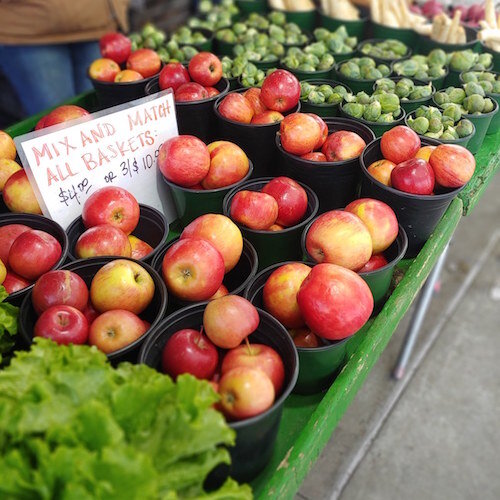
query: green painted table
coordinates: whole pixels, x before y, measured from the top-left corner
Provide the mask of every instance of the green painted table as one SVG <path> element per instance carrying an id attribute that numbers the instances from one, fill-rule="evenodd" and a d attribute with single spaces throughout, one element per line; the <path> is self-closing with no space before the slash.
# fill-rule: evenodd
<path id="1" fill-rule="evenodd" d="M 463 215 L 470 213 L 500 166 L 500 131 L 493 135 L 487 136 L 481 149 L 476 156 L 477 168 L 473 178 L 467 187 L 451 204 L 432 235 L 416 258 L 402 261 L 398 271 L 398 282 L 381 312 L 372 320 L 349 343 L 349 360 L 327 392 L 308 396 L 292 395 L 286 402 L 277 442 L 272 459 L 266 468 L 252 483 L 256 498 L 274 498 L 285 499 L 292 498 L 331 436 L 338 423 L 372 368 L 385 348 L 399 323 L 411 305 L 445 247 L 448 243 Z M 32 130 L 42 113 L 15 125 L 6 130 L 9 134 L 16 136 Z M 93 91 L 67 102 L 80 105 L 92 111 L 97 109 L 97 102 Z"/>

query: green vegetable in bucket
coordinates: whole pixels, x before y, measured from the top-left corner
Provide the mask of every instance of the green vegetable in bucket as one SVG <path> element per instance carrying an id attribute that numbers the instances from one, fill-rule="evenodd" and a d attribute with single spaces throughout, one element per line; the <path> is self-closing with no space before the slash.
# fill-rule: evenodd
<path id="1" fill-rule="evenodd" d="M 392 39 L 378 41 L 374 43 L 368 41 L 361 46 L 361 51 L 362 53 L 372 57 L 376 57 L 380 59 L 387 59 L 389 60 L 400 59 L 406 55 L 409 49 L 406 44 L 398 40 Z"/>
<path id="2" fill-rule="evenodd" d="M 465 93 L 466 96 L 470 96 L 474 94 L 482 95 L 484 98 L 485 94 L 483 87 L 478 83 L 474 82 L 469 82 L 464 85 L 463 89 Z"/>
<path id="3" fill-rule="evenodd" d="M 459 72 L 473 70 L 483 71 L 491 67 L 493 61 L 492 56 L 490 53 L 478 54 L 469 49 L 470 50 L 457 51 L 452 53 L 450 59 L 449 64 L 451 70 Z"/>
<path id="4" fill-rule="evenodd" d="M 281 61 L 282 64 L 291 69 L 310 72 L 331 70 L 335 62 L 334 57 L 330 54 L 326 53 L 320 56 L 317 55 L 307 50 L 309 46 L 304 48 L 304 50 L 294 47 L 288 49 L 287 54 Z"/>
<path id="5" fill-rule="evenodd" d="M 426 63 L 427 62 L 430 66 L 444 67 L 447 63 L 447 57 L 445 51 L 441 49 L 434 49 L 428 54 Z"/>
<path id="6" fill-rule="evenodd" d="M 420 135 L 424 135 L 429 129 L 429 121 L 426 117 L 422 116 L 419 117 L 414 119 L 410 117 L 408 120 L 408 126 L 413 129 L 416 133 Z"/>
<path id="7" fill-rule="evenodd" d="M 445 64 L 446 66 L 446 57 L 442 58 L 443 51 L 436 49 L 440 52 L 433 51 L 427 56 L 415 55 L 405 60 L 396 62 L 393 67 L 395 75 L 410 77 L 423 81 L 427 81 L 434 78 L 443 77 L 446 73 Z"/>
<path id="8" fill-rule="evenodd" d="M 459 121 L 462 115 L 461 108 L 458 104 L 450 103 L 450 105 L 446 107 L 443 112 L 443 116 L 447 116 L 449 117 L 455 122 Z"/>
<path id="9" fill-rule="evenodd" d="M 366 107 L 362 104 L 354 102 L 349 102 L 345 104 L 344 104 L 342 108 L 345 113 L 353 117 L 354 118 L 361 118 L 363 117 L 364 107 Z"/>
<path id="10" fill-rule="evenodd" d="M 392 113 L 397 112 L 398 115 L 400 111 L 400 100 L 397 94 L 390 93 L 385 93 L 379 94 L 373 96 L 379 103 L 380 101 L 382 113 Z"/>
<path id="11" fill-rule="evenodd" d="M 394 122 L 394 117 L 392 113 L 384 113 L 386 114 L 382 114 L 377 121 L 377 123 L 385 124 L 389 124 Z"/>
<path id="12" fill-rule="evenodd" d="M 379 119 L 382 113 L 382 109 L 381 105 L 379 101 L 374 101 L 367 105 L 366 104 L 363 114 L 363 118 L 368 121 L 375 122 Z"/>
<path id="13" fill-rule="evenodd" d="M 327 84 L 314 85 L 306 81 L 301 81 L 301 100 L 313 104 L 326 104 L 337 105 L 341 103 L 345 95 L 347 95 L 347 90 L 341 85 L 332 86 Z"/>
<path id="14" fill-rule="evenodd" d="M 394 91 L 396 87 L 396 83 L 395 81 L 390 79 L 391 78 L 381 78 L 375 82 L 376 86 L 375 89 L 385 91 L 385 92 Z"/>
<path id="15" fill-rule="evenodd" d="M 313 33 L 316 42 L 321 42 L 324 47 L 325 47 L 326 51 L 334 55 L 339 54 L 347 54 L 353 52 L 357 44 L 357 37 L 349 37 L 347 32 L 344 26 L 340 26 L 336 31 L 332 32 L 324 28 L 316 28 Z"/>
<path id="16" fill-rule="evenodd" d="M 358 80 L 362 79 L 367 80 L 377 80 L 386 77 L 390 74 L 390 68 L 386 65 L 381 64 L 377 66 L 375 61 L 372 58 L 366 57 L 354 58 L 341 64 L 339 68 L 340 74 L 347 78 Z"/>
<path id="17" fill-rule="evenodd" d="M 460 138 L 465 137 L 473 133 L 474 130 L 472 122 L 466 119 L 461 119 L 458 123 L 455 130 Z"/>

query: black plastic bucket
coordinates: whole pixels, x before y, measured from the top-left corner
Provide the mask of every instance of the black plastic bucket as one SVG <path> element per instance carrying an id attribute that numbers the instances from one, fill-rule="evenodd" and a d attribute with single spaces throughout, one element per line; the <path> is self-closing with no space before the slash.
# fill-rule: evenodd
<path id="1" fill-rule="evenodd" d="M 46 232 L 56 238 L 60 244 L 62 249 L 61 255 L 59 259 L 52 269 L 58 269 L 63 265 L 67 258 L 69 245 L 67 235 L 63 228 L 56 222 L 41 215 L 29 214 L 21 214 L 8 213 L 0 215 L 0 226 L 4 226 L 12 224 L 22 224 L 36 230 L 41 230 Z M 8 296 L 5 301 L 14 305 L 20 306 L 23 299 L 33 287 L 33 284 L 23 289 L 13 293 Z"/>
<path id="2" fill-rule="evenodd" d="M 280 231 L 274 231 L 256 230 L 237 224 L 245 238 L 249 240 L 256 249 L 259 261 L 259 269 L 265 268 L 272 264 L 289 260 L 295 260 L 300 259 L 302 254 L 300 244 L 301 235 L 304 227 L 316 216 L 319 206 L 318 198 L 313 190 L 305 184 L 300 183 L 306 192 L 308 199 L 308 204 L 306 213 L 302 222 L 291 227 L 286 228 Z M 242 190 L 259 191 L 273 178 L 258 178 L 260 179 L 251 180 L 228 193 L 224 200 L 224 215 L 230 218 L 230 208 L 232 200 L 236 193 Z"/>
<path id="3" fill-rule="evenodd" d="M 154 208 L 140 204 L 140 215 L 138 224 L 136 228 L 131 234 L 149 244 L 154 249 L 151 253 L 140 260 L 147 263 L 151 263 L 154 257 L 166 244 L 169 230 L 168 222 L 162 213 Z M 68 255 L 69 259 L 74 260 L 78 259 L 75 254 L 75 247 L 78 239 L 86 229 L 83 223 L 81 215 L 69 225 L 66 231 L 69 242 Z"/>
<path id="4" fill-rule="evenodd" d="M 225 95 L 229 91 L 230 83 L 226 78 L 222 78 L 219 83 L 214 86 L 221 94 L 198 101 L 192 102 L 177 102 L 175 105 L 179 135 L 193 135 L 205 142 L 210 142 L 218 137 L 217 130 L 217 122 L 214 115 L 213 106 L 214 102 L 220 97 Z M 151 95 L 160 91 L 158 81 L 158 77 L 156 77 L 146 85 L 146 94 Z"/>
<path id="5" fill-rule="evenodd" d="M 280 123 L 265 124 L 257 125 L 240 123 L 223 117 L 219 112 L 218 108 L 222 98 L 218 98 L 214 105 L 214 111 L 217 121 L 220 138 L 234 142 L 242 148 L 253 162 L 254 168 L 253 177 L 260 177 L 274 175 L 277 173 L 275 168 L 277 157 L 275 143 L 275 137 L 280 128 Z M 301 106 L 300 101 L 297 106 L 284 115 L 300 111 Z M 248 89 L 240 89 L 233 92 L 243 93 Z"/>
<path id="6" fill-rule="evenodd" d="M 279 134 L 277 134 L 275 140 L 281 159 L 279 166 L 281 175 L 285 175 L 308 185 L 318 196 L 320 206 L 319 211 L 320 213 L 337 208 L 342 208 L 356 198 L 356 192 L 360 177 L 360 157 L 334 163 L 309 161 L 284 151 L 281 145 Z M 368 144 L 376 137 L 369 127 L 355 120 L 346 118 L 325 118 L 330 133 L 337 131 L 344 130 L 355 132 Z"/>
<path id="7" fill-rule="evenodd" d="M 387 186 L 375 179 L 368 173 L 367 169 L 373 162 L 383 158 L 380 148 L 380 139 L 376 139 L 366 147 L 361 156 L 362 181 L 361 186 L 361 197 L 375 198 L 388 204 L 395 212 L 399 223 L 404 229 L 408 238 L 408 244 L 407 257 L 415 257 L 429 237 L 452 201 L 464 187 L 432 195 L 416 195 L 403 192 Z M 426 138 L 421 140 L 422 146 L 431 145 L 440 145 L 439 141 Z"/>
<path id="8" fill-rule="evenodd" d="M 297 351 L 287 331 L 281 324 L 265 311 L 259 309 L 260 323 L 256 331 L 248 337 L 251 343 L 259 343 L 267 345 L 276 350 L 283 360 L 285 371 L 285 380 L 283 390 L 271 408 L 261 414 L 251 418 L 229 423 L 230 427 L 236 431 L 236 445 L 230 449 L 232 460 L 231 466 L 218 468 L 214 475 L 221 476 L 228 474 L 238 481 L 250 481 L 264 468 L 271 458 L 275 443 L 280 422 L 284 403 L 294 387 L 297 379 L 298 371 L 298 358 Z M 188 328 L 194 328 L 199 329 L 203 322 L 203 314 L 207 303 L 203 303 L 182 309 L 169 316 L 155 328 L 141 348 L 138 361 L 161 371 L 161 359 L 162 351 L 168 339 L 178 330 Z"/>
<path id="9" fill-rule="evenodd" d="M 114 364 L 124 361 L 136 362 L 140 346 L 152 332 L 155 326 L 164 318 L 167 308 L 168 296 L 166 288 L 161 278 L 156 271 L 146 263 L 131 259 L 121 257 L 118 259 L 114 257 L 96 257 L 98 258 L 85 259 L 74 261 L 67 264 L 60 269 L 69 270 L 79 275 L 85 282 L 89 288 L 93 278 L 101 267 L 114 260 L 129 260 L 135 262 L 143 267 L 150 275 L 154 281 L 155 289 L 154 295 L 152 300 L 148 307 L 140 315 L 141 319 L 148 321 L 151 325 L 150 329 L 145 332 L 142 336 L 132 343 L 114 352 L 106 355 Z M 38 317 L 34 309 L 32 302 L 32 292 L 31 290 L 26 294 L 22 303 L 19 315 L 19 332 L 24 342 L 29 346 L 33 340 L 33 332 L 34 326 Z"/>
<path id="10" fill-rule="evenodd" d="M 297 347 L 299 362 L 299 370 L 297 382 L 293 391 L 294 393 L 303 394 L 310 394 L 322 391 L 329 387 L 337 375 L 343 367 L 346 360 L 346 346 L 350 337 L 337 341 L 329 341 L 321 339 L 324 345 L 313 348 Z M 261 271 L 250 284 L 245 291 L 245 297 L 258 308 L 264 309 L 263 296 L 263 289 L 266 282 L 270 275 L 278 268 L 291 262 L 281 262 L 268 267 Z M 307 262 L 308 265 L 314 266 L 314 262 Z"/>
<path id="11" fill-rule="evenodd" d="M 257 252 L 251 243 L 243 237 L 243 247 L 242 254 L 239 261 L 234 268 L 224 275 L 223 283 L 230 294 L 237 295 L 242 295 L 245 289 L 251 281 L 257 272 L 259 263 Z M 179 240 L 178 237 L 171 241 L 157 253 L 151 265 L 157 272 L 162 277 L 162 264 L 166 253 L 171 246 Z M 169 313 L 182 308 L 193 305 L 194 303 L 179 298 L 172 294 L 169 295 Z"/>

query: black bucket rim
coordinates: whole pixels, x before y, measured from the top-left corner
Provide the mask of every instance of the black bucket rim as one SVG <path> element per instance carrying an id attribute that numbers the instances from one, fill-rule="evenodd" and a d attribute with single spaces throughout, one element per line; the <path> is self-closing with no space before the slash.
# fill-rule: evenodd
<path id="1" fill-rule="evenodd" d="M 305 219 L 294 226 L 286 227 L 279 231 L 257 230 L 246 227 L 235 221 L 230 216 L 230 202 L 236 193 L 249 186 L 256 184 L 267 183 L 278 177 L 261 177 L 259 178 L 252 179 L 239 186 L 238 186 L 226 194 L 223 201 L 223 211 L 224 215 L 232 220 L 238 227 L 242 231 L 248 231 L 249 233 L 263 235 L 277 235 L 276 237 L 282 234 L 296 230 L 302 227 L 315 217 L 319 209 L 319 199 L 315 192 L 310 187 L 303 183 L 292 178 L 296 182 L 306 191 L 308 199 L 313 206 L 311 214 Z M 277 176 L 280 177 L 287 177 L 285 176 Z"/>
<path id="2" fill-rule="evenodd" d="M 162 279 L 154 269 L 147 263 L 126 257 L 95 257 L 87 259 L 80 259 L 67 263 L 57 270 L 68 270 L 78 274 L 73 268 L 83 266 L 87 267 L 95 265 L 101 262 L 101 267 L 110 262 L 117 260 L 129 260 L 141 266 L 149 273 L 153 280 L 155 287 L 155 294 L 159 285 L 162 291 L 160 292 L 161 304 L 154 320 L 148 330 L 133 342 L 117 350 L 110 353 L 104 353 L 110 361 L 127 354 L 146 340 L 155 326 L 161 322 L 165 315 L 168 303 L 168 291 L 165 286 Z M 25 330 L 23 321 L 19 319 L 19 334 L 30 346 L 33 342 L 34 336 L 30 336 Z M 20 308 L 20 319 L 22 311 L 26 311 L 31 304 L 32 290 L 30 290 L 23 299 Z M 90 299 L 90 291 L 89 292 L 89 301 Z M 91 290 L 89 285 L 87 288 Z M 83 345 L 89 345 L 88 343 Z"/>
<path id="3" fill-rule="evenodd" d="M 227 422 L 228 425 L 235 430 L 256 423 L 272 413 L 278 408 L 282 406 L 294 388 L 297 381 L 299 369 L 299 361 L 297 349 L 290 336 L 284 326 L 266 311 L 260 308 L 256 308 L 260 318 L 262 314 L 269 321 L 276 324 L 276 327 L 282 331 L 293 347 L 295 362 L 295 368 L 291 374 L 290 381 L 283 389 L 279 397 L 275 399 L 272 406 L 265 411 L 255 416 L 237 421 Z M 206 301 L 185 307 L 174 312 L 162 320 L 155 328 L 142 345 L 139 352 L 137 360 L 137 364 L 144 364 L 145 352 L 150 349 L 154 343 L 161 337 L 164 325 L 172 322 L 187 313 L 196 312 L 200 309 L 204 310 L 208 303 Z"/>
<path id="4" fill-rule="evenodd" d="M 492 111 L 486 113 L 474 114 L 463 114 L 462 117 L 467 119 L 471 121 L 475 119 L 480 119 L 484 117 L 488 118 L 489 117 L 495 115 L 499 110 L 500 106 L 496 100 L 495 99 L 491 99 L 494 105 L 494 107 Z M 440 110 L 444 110 L 441 106 L 436 103 L 433 95 L 432 101 L 435 106 Z"/>
<path id="5" fill-rule="evenodd" d="M 408 77 L 401 75 L 394 75 L 396 76 L 384 77 L 391 80 L 397 82 L 403 79 L 409 79 L 414 83 L 422 86 L 426 86 L 431 83 L 432 92 L 430 96 L 417 99 L 402 101 L 400 98 L 400 103 L 406 104 L 406 103 L 410 104 L 423 102 L 423 103 L 431 99 L 437 91 L 434 85 L 431 80 L 427 81 L 416 79 L 412 77 Z M 376 85 L 377 79 L 373 86 L 373 91 L 376 91 Z"/>
<path id="6" fill-rule="evenodd" d="M 352 90 L 345 84 L 339 81 L 333 79 L 323 78 L 306 78 L 300 82 L 306 82 L 310 83 L 314 85 L 321 85 L 326 84 L 332 86 L 332 87 L 340 85 L 346 89 L 348 93 L 353 94 Z M 341 103 L 336 104 L 330 103 L 321 103 L 317 104 L 306 101 L 302 101 L 300 98 L 301 104 L 306 105 L 312 107 L 317 107 L 323 109 L 329 109 L 339 107 Z"/>
<path id="7" fill-rule="evenodd" d="M 140 211 L 144 208 L 154 213 L 161 221 L 163 225 L 164 229 L 164 233 L 162 239 L 162 243 L 156 246 L 151 253 L 145 256 L 138 260 L 143 263 L 146 258 L 152 260 L 154 257 L 161 249 L 166 243 L 166 239 L 168 238 L 170 228 L 167 219 L 163 213 L 157 209 L 149 205 L 139 204 Z M 83 223 L 82 216 L 80 215 L 73 220 L 68 226 L 65 230 L 66 234 L 81 222 Z M 67 256 L 71 261 L 82 260 L 87 260 L 85 259 L 79 258 L 74 255 L 68 244 L 68 252 Z M 134 230 L 126 236 L 133 235 Z M 118 258 L 121 256 L 113 256 Z M 80 236 L 84 233 L 82 233 L 78 236 Z M 111 255 L 106 257 L 112 257 Z"/>
<path id="8" fill-rule="evenodd" d="M 337 62 L 334 67 L 334 71 L 337 77 L 341 76 L 346 79 L 346 81 L 352 82 L 356 84 L 366 84 L 373 83 L 378 79 L 357 79 L 343 76 L 339 71 L 340 65 L 350 61 L 348 60 Z M 394 72 L 393 67 L 394 63 L 390 62 L 389 64 L 383 63 L 379 64 L 384 64 L 390 67 L 390 72 L 387 76 L 382 78 L 387 78 L 393 75 Z M 377 63 L 376 59 L 370 56 L 362 56 L 365 57 L 369 57 Z M 378 64 L 375 65 L 378 66 Z"/>
<path id="9" fill-rule="evenodd" d="M 413 49 L 404 42 L 393 38 L 369 38 L 371 39 L 366 39 L 359 42 L 355 50 L 364 57 L 370 57 L 377 61 L 377 60 L 381 61 L 385 64 L 399 62 L 405 60 L 409 58 L 413 55 Z M 382 42 L 388 41 L 390 40 L 397 41 L 404 44 L 407 48 L 407 52 L 404 56 L 397 58 L 387 58 L 366 54 L 361 51 L 362 47 L 368 43 L 376 44 Z"/>
<path id="10" fill-rule="evenodd" d="M 366 178 L 385 191 L 398 196 L 402 198 L 406 198 L 412 200 L 420 200 L 425 201 L 451 199 L 464 189 L 467 183 L 460 187 L 446 192 L 432 195 L 419 195 L 405 192 L 386 185 L 382 183 L 370 175 L 364 160 L 366 154 L 369 149 L 373 149 L 376 142 L 381 140 L 380 136 L 366 146 L 360 158 L 361 171 Z M 425 139 L 421 139 L 421 144 L 427 145 L 438 146 L 442 144 L 440 141 L 426 137 Z M 379 159 L 384 159 L 383 157 Z"/>
<path id="11" fill-rule="evenodd" d="M 345 167 L 343 166 L 350 167 L 356 161 L 360 161 L 363 152 L 358 156 L 354 158 L 332 162 L 321 162 L 305 159 L 300 156 L 287 152 L 283 147 L 281 143 L 281 135 L 279 131 L 276 134 L 275 142 L 278 150 L 282 155 L 291 160 L 303 162 L 307 168 L 313 168 L 315 167 L 319 169 Z M 327 125 L 334 125 L 335 123 L 346 124 L 351 124 L 364 127 L 364 131 L 372 137 L 371 141 L 367 143 L 365 147 L 376 138 L 374 132 L 369 127 L 369 126 L 354 118 L 340 117 L 329 117 L 327 118 L 322 118 Z"/>
<path id="12" fill-rule="evenodd" d="M 366 120 L 363 118 L 351 118 L 360 123 L 369 127 L 378 126 L 388 126 L 392 128 L 403 123 L 406 117 L 406 111 L 400 103 L 400 109 L 402 113 L 400 117 L 389 123 L 374 122 Z M 339 106 L 340 111 L 347 117 L 352 115 L 350 115 L 344 111 L 343 107 L 344 101 Z"/>

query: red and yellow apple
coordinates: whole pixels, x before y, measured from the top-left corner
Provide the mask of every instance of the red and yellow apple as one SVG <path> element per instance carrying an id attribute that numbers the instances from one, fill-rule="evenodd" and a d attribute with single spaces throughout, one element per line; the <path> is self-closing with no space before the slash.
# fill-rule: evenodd
<path id="1" fill-rule="evenodd" d="M 11 175 L 18 171 L 22 169 L 22 168 L 16 161 L 5 158 L 0 158 L 0 194 L 3 190 L 6 182 Z"/>
<path id="2" fill-rule="evenodd" d="M 312 152 L 317 144 L 321 139 L 322 132 L 320 126 L 316 120 L 308 114 L 302 113 L 292 113 L 284 118 L 280 124 L 281 142 L 283 149 L 291 154 L 302 155 Z"/>
<path id="3" fill-rule="evenodd" d="M 8 224 L 0 227 L 0 260 L 6 265 L 8 265 L 8 260 L 10 248 L 17 237 L 24 232 L 30 230 L 31 228 L 25 225 L 21 224 Z"/>
<path id="4" fill-rule="evenodd" d="M 428 162 L 422 159 L 412 158 L 399 164 L 391 171 L 391 183 L 392 187 L 404 192 L 417 195 L 432 195 L 435 184 L 435 175 L 434 171 Z"/>
<path id="5" fill-rule="evenodd" d="M 101 58 L 93 61 L 89 68 L 89 75 L 92 79 L 105 82 L 114 82 L 115 78 L 121 71 L 120 66 L 116 62 L 111 59 L 105 58 Z"/>
<path id="6" fill-rule="evenodd" d="M 415 158 L 419 158 L 424 160 L 428 162 L 430 157 L 432 153 L 436 148 L 438 146 L 434 146 L 430 145 L 431 146 L 424 146 L 419 149 L 415 155 Z"/>
<path id="7" fill-rule="evenodd" d="M 222 64 L 219 58 L 215 54 L 208 52 L 199 52 L 191 58 L 188 66 L 188 70 L 192 80 L 206 87 L 211 87 L 217 84 L 222 79 Z"/>
<path id="8" fill-rule="evenodd" d="M 250 103 L 254 111 L 255 116 L 262 114 L 268 110 L 266 106 L 263 103 L 260 98 L 261 90 L 260 88 L 252 87 L 244 92 L 243 95 Z M 281 113 L 278 114 L 282 117 Z"/>
<path id="9" fill-rule="evenodd" d="M 243 95 L 237 92 L 232 92 L 224 97 L 220 103 L 218 109 L 219 113 L 225 118 L 236 122 L 249 124 L 251 121 L 255 113 L 250 101 L 246 99 Z"/>
<path id="10" fill-rule="evenodd" d="M 187 82 L 189 83 L 184 83 L 177 87 L 175 91 L 174 96 L 176 102 L 191 102 L 203 100 L 209 98 L 209 94 L 206 88 L 199 84 L 195 82 Z"/>
<path id="11" fill-rule="evenodd" d="M 358 273 L 365 273 L 374 271 L 387 265 L 388 261 L 383 254 L 374 254 L 366 264 L 362 268 L 358 270 Z"/>
<path id="12" fill-rule="evenodd" d="M 69 305 L 54 305 L 43 312 L 34 325 L 34 336 L 42 337 L 50 339 L 60 344 L 85 344 L 89 334 L 89 328 L 87 320 L 81 311 Z"/>
<path id="13" fill-rule="evenodd" d="M 434 172 L 437 184 L 446 188 L 459 188 L 466 184 L 472 177 L 474 173 L 476 164 L 474 156 L 464 146 L 449 144 L 443 144 L 436 147 L 430 156 L 429 162 Z"/>
<path id="14" fill-rule="evenodd" d="M 374 178 L 383 184 L 387 186 L 391 187 L 391 174 L 396 165 L 397 164 L 385 159 L 374 161 L 367 169 L 368 173 Z"/>
<path id="15" fill-rule="evenodd" d="M 145 78 L 138 72 L 133 70 L 125 69 L 126 70 L 122 70 L 115 76 L 114 81 L 116 83 L 123 83 L 143 80 Z"/>
<path id="16" fill-rule="evenodd" d="M 272 111 L 268 110 L 268 111 L 254 115 L 252 119 L 251 124 L 257 125 L 261 125 L 272 124 L 281 122 L 285 118 L 282 114 L 276 111 Z"/>
<path id="17" fill-rule="evenodd" d="M 306 113 L 310 116 L 317 122 L 320 127 L 321 133 L 317 143 L 316 144 L 313 150 L 317 150 L 321 148 L 325 142 L 328 136 L 329 130 L 328 132 L 328 127 L 326 123 L 322 118 L 315 114 L 311 113 Z"/>
<path id="18" fill-rule="evenodd" d="M 15 160 L 17 152 L 16 151 L 16 147 L 14 142 L 10 135 L 0 129 L 0 158 L 10 159 L 11 160 Z"/>
<path id="19" fill-rule="evenodd" d="M 321 162 L 325 162 L 327 161 L 326 157 L 323 153 L 319 152 L 313 152 L 302 155 L 301 158 L 310 161 Z"/>
<path id="20" fill-rule="evenodd" d="M 133 235 L 128 235 L 128 239 L 130 244 L 131 250 L 131 257 L 138 260 L 142 259 L 146 257 L 154 250 L 149 244 Z"/>
<path id="21" fill-rule="evenodd" d="M 341 130 L 330 134 L 323 145 L 322 152 L 325 156 L 328 162 L 344 161 L 359 157 L 366 146 L 365 142 L 359 135 L 354 132 L 345 130 Z"/>
<path id="22" fill-rule="evenodd" d="M 268 194 L 260 192 L 247 190 L 243 190 L 236 193 L 231 201 L 230 210 L 230 215 L 233 220 L 251 229 L 258 230 L 266 230 L 275 223 L 279 213 L 278 204 L 274 198 Z"/>
<path id="23" fill-rule="evenodd" d="M 2 284 L 8 294 L 12 294 L 13 293 L 21 290 L 31 285 L 32 282 L 21 277 L 10 271 L 7 271 L 6 275 Z"/>
<path id="24" fill-rule="evenodd" d="M 126 67 L 128 69 L 136 71 L 141 74 L 145 78 L 152 76 L 159 72 L 161 68 L 161 59 L 155 51 L 147 48 L 141 48 L 131 53 L 127 60 Z"/>
<path id="25" fill-rule="evenodd" d="M 32 187 L 29 181 L 25 171 L 21 169 L 11 175 L 6 181 L 2 192 L 4 203 L 11 212 L 20 213 L 42 214 L 42 212 Z"/>
<path id="26" fill-rule="evenodd" d="M 101 54 L 104 58 L 109 58 L 119 64 L 125 63 L 131 52 L 131 47 L 132 45 L 130 39 L 126 36 L 117 32 L 110 32 L 102 36 L 99 41 L 99 46 Z"/>
<path id="27" fill-rule="evenodd" d="M 411 159 L 414 158 L 421 146 L 421 142 L 417 133 L 410 128 L 406 126 L 399 125 L 387 131 L 382 135 L 380 143 L 381 152 L 384 158 L 398 164 Z"/>
<path id="28" fill-rule="evenodd" d="M 169 88 L 173 89 L 174 93 L 182 84 L 189 83 L 191 79 L 187 70 L 182 63 L 178 62 L 172 62 L 165 65 L 162 69 L 159 75 L 159 86 L 160 90 L 164 90 Z"/>
<path id="29" fill-rule="evenodd" d="M 88 111 L 81 107 L 76 105 L 63 105 L 56 108 L 47 115 L 43 120 L 43 124 L 42 128 L 46 128 L 58 124 L 63 123 L 83 117 L 89 115 Z"/>
<path id="30" fill-rule="evenodd" d="M 288 71 L 281 69 L 274 71 L 264 79 L 261 89 L 260 98 L 264 105 L 271 110 L 278 111 L 282 113 L 290 110 L 296 106 L 299 102 L 301 89 L 299 81 L 293 74 Z"/>
<path id="31" fill-rule="evenodd" d="M 131 246 L 127 236 L 123 231 L 109 224 L 102 224 L 100 225 L 91 227 L 81 234 L 76 243 L 75 248 L 75 255 L 79 258 L 88 258 L 102 256 L 108 256 L 131 257 Z"/>

